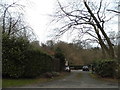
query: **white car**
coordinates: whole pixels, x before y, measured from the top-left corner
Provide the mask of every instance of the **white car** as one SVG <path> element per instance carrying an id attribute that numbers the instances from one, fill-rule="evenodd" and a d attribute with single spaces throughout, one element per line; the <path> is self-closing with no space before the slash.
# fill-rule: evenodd
<path id="1" fill-rule="evenodd" d="M 69 71 L 71 71 L 69 66 L 67 66 L 65 67 L 65 71 L 71 72 Z"/>

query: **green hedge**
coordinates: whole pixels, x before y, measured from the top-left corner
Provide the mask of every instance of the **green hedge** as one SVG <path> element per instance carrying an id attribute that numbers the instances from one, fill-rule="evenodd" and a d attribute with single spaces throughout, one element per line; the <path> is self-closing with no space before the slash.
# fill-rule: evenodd
<path id="1" fill-rule="evenodd" d="M 94 72 L 102 77 L 116 77 L 117 73 L 116 71 L 117 67 L 117 63 L 116 60 L 100 60 L 96 62 L 95 61 L 93 65 L 94 67 Z"/>
<path id="2" fill-rule="evenodd" d="M 3 77 L 16 78 L 21 78 L 28 77 L 26 78 L 36 77 L 40 75 L 45 72 L 52 71 L 53 66 L 52 61 L 52 60 L 51 56 L 48 55 L 42 52 L 38 49 L 34 49 L 34 48 L 27 39 L 26 39 L 22 37 L 10 37 L 7 35 L 3 35 L 2 42 L 2 73 Z"/>
<path id="3" fill-rule="evenodd" d="M 60 71 L 64 71 L 65 65 L 65 56 L 62 51 L 59 47 L 57 47 L 54 55 L 55 58 L 59 59 L 59 65 L 60 63 L 59 67 L 60 65 L 59 69 L 60 67 Z"/>
<path id="4" fill-rule="evenodd" d="M 44 53 L 39 52 L 41 51 L 32 50 L 28 50 L 25 55 L 26 55 L 25 70 L 26 72 L 24 74 L 25 77 L 36 77 L 42 74 L 42 73 L 49 72 L 47 71 L 51 72 L 53 67 L 52 64 L 52 58 L 48 55 Z"/>
<path id="5" fill-rule="evenodd" d="M 23 53 L 24 53 L 29 46 L 29 44 L 28 40 L 24 39 L 21 37 L 9 37 L 8 35 L 4 34 L 2 38 L 2 71 L 3 77 L 8 77 L 17 78 L 23 75 L 24 71 L 24 66 L 23 61 L 24 63 L 24 57 L 25 57 Z"/>

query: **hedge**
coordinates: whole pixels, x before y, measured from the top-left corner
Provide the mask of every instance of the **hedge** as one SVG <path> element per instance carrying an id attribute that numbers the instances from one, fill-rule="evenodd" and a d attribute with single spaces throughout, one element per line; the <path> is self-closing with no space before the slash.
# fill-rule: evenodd
<path id="1" fill-rule="evenodd" d="M 22 37 L 8 37 L 7 35 L 3 35 L 2 42 L 2 74 L 4 79 L 4 77 L 13 78 L 31 78 L 36 77 L 40 75 L 45 72 L 52 71 L 53 67 L 52 60 L 51 56 L 48 55 L 42 52 L 38 49 L 34 49 L 34 47 L 30 45 L 30 42 L 26 39 Z"/>
<path id="2" fill-rule="evenodd" d="M 23 53 L 24 53 L 29 46 L 29 42 L 25 39 L 24 39 L 21 37 L 9 37 L 9 36 L 5 34 L 4 36 L 3 34 L 2 43 L 2 73 L 3 77 L 8 77 L 17 78 L 22 76 L 24 72 L 24 67 L 23 63 L 24 61 L 24 57 L 25 57 Z"/>
<path id="3" fill-rule="evenodd" d="M 25 77 L 36 77 L 42 74 L 42 73 L 49 72 L 47 71 L 51 72 L 53 68 L 52 64 L 52 60 L 51 56 L 48 55 L 44 53 L 39 52 L 41 51 L 32 50 L 28 50 L 25 55 L 26 55 L 26 59 L 24 60 L 26 60 L 24 64 L 25 66 L 24 78 Z"/>
<path id="4" fill-rule="evenodd" d="M 94 72 L 102 77 L 116 77 L 117 73 L 116 71 L 117 67 L 117 63 L 116 60 L 100 60 L 98 61 L 93 63 L 94 71 Z"/>

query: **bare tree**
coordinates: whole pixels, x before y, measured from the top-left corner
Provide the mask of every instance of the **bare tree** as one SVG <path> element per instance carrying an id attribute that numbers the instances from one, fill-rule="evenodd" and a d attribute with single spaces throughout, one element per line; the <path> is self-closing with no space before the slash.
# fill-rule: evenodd
<path id="1" fill-rule="evenodd" d="M 110 57 L 108 58 L 113 58 L 115 57 L 114 52 L 113 45 L 110 40 L 110 39 L 105 31 L 105 23 L 110 20 L 111 20 L 111 16 L 108 20 L 106 17 L 106 11 L 107 5 L 106 3 L 103 7 L 103 0 L 100 0 L 99 5 L 95 5 L 95 3 L 91 1 L 83 0 L 83 1 L 81 0 L 80 2 L 76 2 L 69 4 L 71 5 L 63 6 L 58 0 L 58 3 L 60 10 L 57 11 L 55 17 L 57 17 L 57 22 L 62 20 L 66 23 L 63 24 L 65 25 L 60 28 L 59 35 L 61 35 L 68 31 L 69 30 L 76 30 L 76 29 L 80 31 L 81 32 L 80 35 L 88 34 L 89 35 L 93 37 L 96 41 L 97 42 L 99 43 L 102 49 L 104 56 L 106 55 Z"/>
<path id="2" fill-rule="evenodd" d="M 4 33 L 8 35 L 9 36 L 14 36 L 12 35 L 17 36 L 22 36 L 24 37 L 33 40 L 31 39 L 36 39 L 35 34 L 33 32 L 32 28 L 28 25 L 27 24 L 25 20 L 24 19 L 24 13 L 23 15 L 24 9 L 24 5 L 19 4 L 17 0 L 16 2 L 14 2 L 10 4 L 6 3 L 8 2 L 4 3 L 1 3 L 0 6 L 0 13 L 1 11 L 0 18 L 1 22 L 0 23 L 2 27 L 2 34 L 4 34 Z"/>
<path id="3" fill-rule="evenodd" d="M 113 9 L 107 9 L 108 11 L 113 12 L 119 14 L 120 14 L 120 1 L 118 0 L 116 2 L 115 8 Z M 116 7 L 116 5 L 117 5 L 117 6 Z"/>

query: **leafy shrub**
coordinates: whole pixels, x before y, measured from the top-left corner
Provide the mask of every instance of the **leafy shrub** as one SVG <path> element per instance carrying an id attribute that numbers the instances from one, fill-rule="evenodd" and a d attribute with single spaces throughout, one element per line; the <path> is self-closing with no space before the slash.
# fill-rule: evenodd
<path id="1" fill-rule="evenodd" d="M 60 71 L 64 71 L 65 63 L 65 57 L 61 49 L 59 47 L 56 49 L 55 56 L 54 54 L 55 58 L 56 58 L 60 60 Z"/>
<path id="2" fill-rule="evenodd" d="M 116 73 L 116 61 L 114 60 L 102 60 L 98 61 L 94 63 L 95 73 L 101 76 L 102 77 L 115 77 Z"/>
<path id="3" fill-rule="evenodd" d="M 58 72 L 47 72 L 42 75 L 47 78 L 51 78 L 59 76 L 61 74 Z"/>
<path id="4" fill-rule="evenodd" d="M 7 35 L 3 35 L 2 44 L 2 51 L 3 49 L 2 54 L 3 58 L 2 63 L 2 70 L 3 68 L 2 73 L 3 77 L 18 78 L 22 78 L 20 77 L 25 78 L 23 77 L 31 78 L 36 77 L 45 72 L 52 71 L 53 67 L 52 60 L 51 56 L 48 55 L 40 51 L 40 49 L 36 49 L 32 46 L 28 40 L 22 37 L 10 37 Z"/>
<path id="5" fill-rule="evenodd" d="M 56 77 L 60 75 L 60 73 L 58 72 L 52 72 L 53 77 Z"/>
<path id="6" fill-rule="evenodd" d="M 2 73 L 4 78 L 4 76 L 7 77 L 17 78 L 20 77 L 24 72 L 24 68 L 23 64 L 24 58 L 25 57 L 23 53 L 24 53 L 27 48 L 28 48 L 29 44 L 28 40 L 24 39 L 21 37 L 8 37 L 8 35 L 3 35 L 2 42 L 2 68 L 3 66 L 2 70 L 3 68 Z"/>
<path id="7" fill-rule="evenodd" d="M 120 62 L 118 61 L 117 63 L 116 74 L 117 79 L 120 79 Z"/>
<path id="8" fill-rule="evenodd" d="M 51 72 L 47 72 L 43 74 L 45 78 L 53 78 L 53 74 Z"/>
<path id="9" fill-rule="evenodd" d="M 37 50 L 28 50 L 25 55 L 26 55 L 25 70 L 26 72 L 24 74 L 25 77 L 36 77 L 42 74 L 43 73 L 50 71 L 52 71 L 52 58 L 48 55 L 41 52 Z"/>

